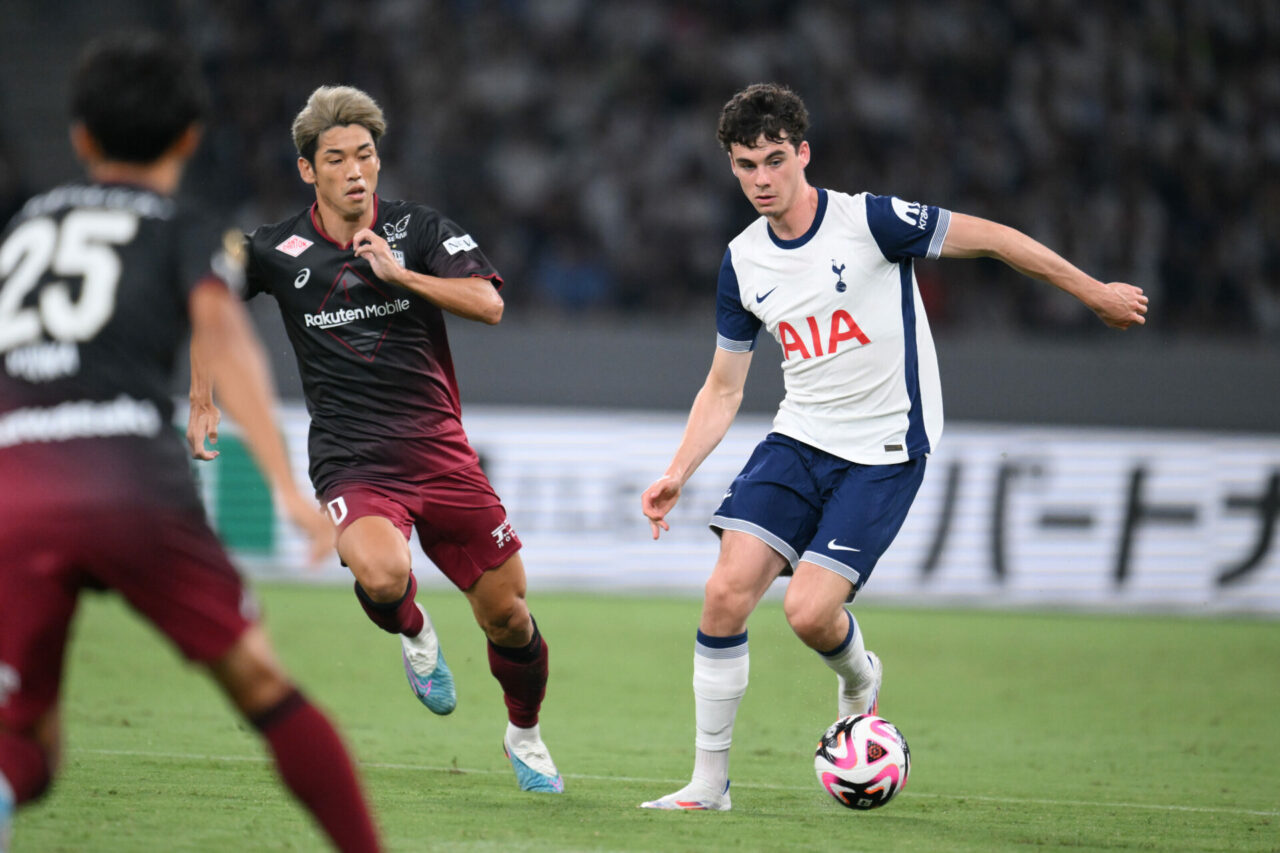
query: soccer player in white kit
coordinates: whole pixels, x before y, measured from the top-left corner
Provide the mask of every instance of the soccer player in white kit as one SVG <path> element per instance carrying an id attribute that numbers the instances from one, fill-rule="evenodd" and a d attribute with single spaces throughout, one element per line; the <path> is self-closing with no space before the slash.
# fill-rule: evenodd
<path id="1" fill-rule="evenodd" d="M 776 577 L 792 573 L 783 608 L 793 632 L 837 674 L 838 715 L 875 712 L 883 673 L 878 657 L 867 649 L 856 619 L 847 607 L 900 529 L 923 478 L 926 457 L 940 438 L 943 421 L 936 354 L 913 270 L 913 258 L 994 257 L 1081 300 L 1112 328 L 1143 324 L 1148 299 L 1140 288 L 1095 280 L 1019 230 L 938 207 L 865 193 L 851 195 L 810 186 L 804 173 L 810 159 L 807 110 L 798 95 L 777 84 L 754 84 L 733 97 L 722 110 L 717 134 L 744 193 L 761 216 L 730 242 L 720 270 L 717 303 L 717 347 L 706 381 L 694 400 L 683 437 L 667 470 L 642 495 L 642 507 L 657 540 L 684 484 L 725 435 L 740 405 L 758 331 L 764 326 L 782 346 L 785 395 L 770 431 L 730 486 L 710 523 L 721 540 L 718 559 L 707 583 L 694 654 L 695 760 L 691 783 L 641 807 L 672 810 L 729 810 L 728 756 L 736 710 L 748 684 L 747 619 Z"/>

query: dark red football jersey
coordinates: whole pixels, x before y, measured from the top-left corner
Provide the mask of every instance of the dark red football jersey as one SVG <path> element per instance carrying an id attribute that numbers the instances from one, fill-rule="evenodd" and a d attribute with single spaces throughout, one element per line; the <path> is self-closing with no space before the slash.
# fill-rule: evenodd
<path id="1" fill-rule="evenodd" d="M 189 331 L 188 298 L 195 285 L 217 276 L 212 267 L 225 260 L 220 233 L 168 199 L 144 189 L 120 185 L 67 185 L 31 199 L 5 229 L 0 252 L 0 514 L 11 508 L 59 510 L 101 504 L 200 509 L 184 443 L 173 427 L 172 374 L 178 349 L 184 345 Z"/>
<path id="2" fill-rule="evenodd" d="M 319 228 L 313 207 L 277 224 L 260 227 L 248 236 L 247 298 L 264 291 L 275 297 L 295 353 L 311 422 L 309 441 L 310 475 L 317 492 L 345 481 L 420 481 L 461 468 L 477 459 L 462 430 L 460 401 L 442 310 L 427 300 L 377 278 L 366 260 L 356 258 L 350 245 L 339 245 Z M 501 287 L 501 278 L 469 234 L 427 205 L 376 198 L 373 230 L 383 236 L 405 269 L 444 278 L 483 277 Z"/>

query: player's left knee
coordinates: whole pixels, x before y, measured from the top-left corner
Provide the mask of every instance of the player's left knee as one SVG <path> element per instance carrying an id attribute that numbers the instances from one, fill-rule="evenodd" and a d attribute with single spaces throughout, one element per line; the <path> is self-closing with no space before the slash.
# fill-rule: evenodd
<path id="1" fill-rule="evenodd" d="M 797 596 L 788 596 L 784 602 L 784 611 L 786 618 L 794 633 L 804 642 L 809 645 L 820 642 L 829 631 L 832 621 L 832 614 L 829 608 L 812 601 L 806 601 Z"/>
<path id="2" fill-rule="evenodd" d="M 522 640 L 526 642 L 532 637 L 532 620 L 528 609 L 523 599 L 514 596 L 499 603 L 487 606 L 477 613 L 478 620 L 487 637 L 496 644 L 508 646 L 518 644 Z"/>

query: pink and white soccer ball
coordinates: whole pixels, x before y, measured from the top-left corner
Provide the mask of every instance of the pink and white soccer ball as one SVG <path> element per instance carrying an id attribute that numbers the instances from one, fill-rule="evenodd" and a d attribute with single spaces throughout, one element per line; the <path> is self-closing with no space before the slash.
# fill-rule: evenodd
<path id="1" fill-rule="evenodd" d="M 906 784 L 910 769 L 910 751 L 905 737 L 892 723 L 878 716 L 864 714 L 844 717 L 832 724 L 823 735 L 815 753 L 815 771 L 822 786 L 837 802 L 851 809 L 866 810 L 883 806 L 894 798 Z"/>

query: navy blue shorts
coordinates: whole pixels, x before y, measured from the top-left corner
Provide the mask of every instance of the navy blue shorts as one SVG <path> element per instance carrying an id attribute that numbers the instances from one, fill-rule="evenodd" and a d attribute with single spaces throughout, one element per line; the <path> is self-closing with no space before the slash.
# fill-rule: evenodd
<path id="1" fill-rule="evenodd" d="M 925 469 L 925 457 L 888 465 L 864 465 L 845 460 L 784 435 L 771 432 L 758 446 L 729 489 L 709 524 L 714 531 L 737 530 L 757 537 L 787 559 L 791 572 L 801 560 L 819 565 L 850 579 L 856 591 L 862 586 L 899 531 L 919 489 Z"/>

